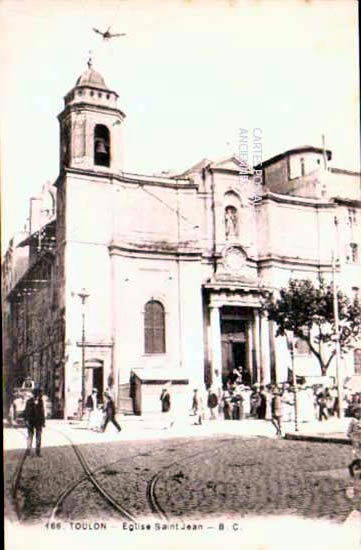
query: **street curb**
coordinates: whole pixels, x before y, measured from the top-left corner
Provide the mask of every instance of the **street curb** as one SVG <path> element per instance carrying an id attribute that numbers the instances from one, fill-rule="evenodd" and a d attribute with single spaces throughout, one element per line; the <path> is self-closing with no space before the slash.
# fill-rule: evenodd
<path id="1" fill-rule="evenodd" d="M 347 445 L 352 445 L 352 442 L 348 438 L 336 437 L 321 436 L 313 435 L 305 435 L 289 433 L 286 433 L 284 438 L 288 440 L 293 440 L 313 442 L 330 443 L 342 444 Z"/>

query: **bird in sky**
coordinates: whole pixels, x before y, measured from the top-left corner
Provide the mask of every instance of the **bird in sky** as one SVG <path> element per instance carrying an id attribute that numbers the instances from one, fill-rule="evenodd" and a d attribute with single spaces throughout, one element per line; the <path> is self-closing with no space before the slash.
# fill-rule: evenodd
<path id="1" fill-rule="evenodd" d="M 126 36 L 126 33 L 111 33 L 110 31 L 111 27 L 110 27 L 105 31 L 103 32 L 96 28 L 93 28 L 93 31 L 99 34 L 103 37 L 103 40 L 109 40 L 112 38 L 124 36 Z"/>

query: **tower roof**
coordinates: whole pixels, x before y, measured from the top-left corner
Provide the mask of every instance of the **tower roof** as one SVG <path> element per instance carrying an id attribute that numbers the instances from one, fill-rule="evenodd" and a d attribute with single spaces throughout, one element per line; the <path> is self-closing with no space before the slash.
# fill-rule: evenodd
<path id="1" fill-rule="evenodd" d="M 106 90 L 108 89 L 102 76 L 97 72 L 92 69 L 91 65 L 88 70 L 87 70 L 77 79 L 76 83 L 76 87 L 83 86 L 90 86 Z"/>
<path id="2" fill-rule="evenodd" d="M 108 89 L 102 76 L 97 72 L 93 70 L 92 63 L 92 59 L 91 54 L 87 62 L 88 68 L 77 80 L 75 87 L 85 86 L 89 86 L 94 87 L 99 89 L 108 90 Z"/>
<path id="3" fill-rule="evenodd" d="M 110 109 L 115 110 L 121 114 L 122 119 L 126 116 L 117 107 L 118 94 L 107 86 L 101 74 L 94 70 L 92 66 L 92 60 L 90 57 L 87 63 L 88 67 L 79 77 L 76 82 L 74 87 L 64 96 L 65 110 L 58 116 L 63 116 L 69 106 L 70 109 L 73 105 L 83 105 L 92 106 L 92 108 Z"/>

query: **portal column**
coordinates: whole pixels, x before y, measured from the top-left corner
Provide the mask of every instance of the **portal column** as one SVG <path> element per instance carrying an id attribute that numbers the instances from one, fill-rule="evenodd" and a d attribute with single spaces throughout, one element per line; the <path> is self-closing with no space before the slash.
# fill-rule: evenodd
<path id="1" fill-rule="evenodd" d="M 254 356 L 253 351 L 254 347 L 253 342 L 252 323 L 251 321 L 247 321 L 247 325 L 246 332 L 247 330 L 246 349 L 246 356 L 247 362 L 246 366 L 249 373 L 250 379 L 252 385 L 254 382 L 255 374 L 253 370 L 253 361 L 254 363 L 253 354 Z"/>
<path id="2" fill-rule="evenodd" d="M 260 319 L 261 323 L 261 383 L 266 384 L 270 383 L 270 344 L 269 323 L 267 318 L 262 315 Z"/>
<path id="3" fill-rule="evenodd" d="M 210 321 L 211 343 L 211 362 L 212 384 L 215 390 L 216 389 L 222 388 L 222 363 L 221 340 L 220 313 L 218 306 L 210 306 Z"/>
<path id="4" fill-rule="evenodd" d="M 253 311 L 253 336 L 252 340 L 253 346 L 252 354 L 253 360 L 253 371 L 255 376 L 253 378 L 253 382 L 261 382 L 260 359 L 260 331 L 259 324 L 260 326 L 259 312 L 256 308 Z"/>

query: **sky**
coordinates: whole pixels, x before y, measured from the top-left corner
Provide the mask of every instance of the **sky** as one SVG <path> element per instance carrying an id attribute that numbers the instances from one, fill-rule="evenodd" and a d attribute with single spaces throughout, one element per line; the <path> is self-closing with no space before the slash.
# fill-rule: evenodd
<path id="1" fill-rule="evenodd" d="M 108 87 L 119 94 L 118 106 L 127 116 L 124 123 L 124 170 L 132 172 L 150 174 L 168 170 L 182 172 L 203 158 L 215 160 L 237 153 L 239 146 L 239 129 L 246 129 L 250 137 L 255 128 L 261 129 L 263 160 L 291 148 L 307 144 L 321 147 L 324 133 L 326 147 L 333 151 L 332 166 L 360 171 L 359 82 L 357 0 L 0 0 L 0 53 L 1 75 L 0 136 L 2 203 L 2 254 L 12 235 L 23 227 L 28 215 L 30 197 L 37 195 L 45 181 L 55 182 L 59 171 L 59 127 L 57 116 L 64 107 L 63 99 L 84 70 L 91 50 L 94 69 L 101 73 Z M 110 25 L 112 32 L 125 32 L 127 36 L 105 41 L 92 28 L 107 29 Z"/>

